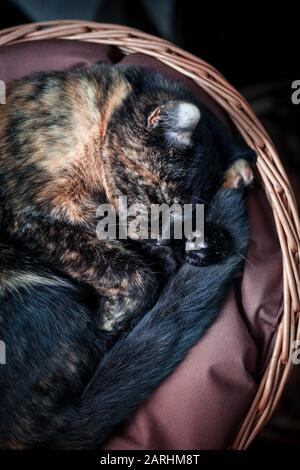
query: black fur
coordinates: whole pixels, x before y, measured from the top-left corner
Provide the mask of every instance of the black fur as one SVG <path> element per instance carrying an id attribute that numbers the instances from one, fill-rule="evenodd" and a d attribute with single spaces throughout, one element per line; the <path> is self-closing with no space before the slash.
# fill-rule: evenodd
<path id="1" fill-rule="evenodd" d="M 101 338 L 95 322 L 96 309 L 91 294 L 37 264 L 23 252 L 5 246 L 1 247 L 2 273 L 5 269 L 4 258 L 8 267 L 17 254 L 19 272 L 30 272 L 32 268 L 44 280 L 40 283 L 7 289 L 1 299 L 0 337 L 7 344 L 7 365 L 0 367 L 0 439 L 4 445 L 10 446 L 13 442 L 24 441 L 24 423 L 27 430 L 26 445 L 30 447 L 39 446 L 67 449 L 87 449 L 96 448 L 105 440 L 115 427 L 129 417 L 138 404 L 146 398 L 165 377 L 171 373 L 187 352 L 204 333 L 216 316 L 233 275 L 239 266 L 247 243 L 248 225 L 245 216 L 243 195 L 241 190 L 222 190 L 215 197 L 208 213 L 208 221 L 219 226 L 220 230 L 230 234 L 232 243 L 226 258 L 220 264 L 204 267 L 194 266 L 196 253 L 192 254 L 166 287 L 156 305 L 128 333 L 123 335 L 105 355 L 96 367 L 109 341 L 107 334 Z M 74 347 L 81 353 L 74 358 L 71 353 Z M 45 285 L 45 279 L 51 280 L 52 285 Z M 10 376 L 16 377 L 17 382 L 11 382 Z M 49 415 L 56 418 L 49 420 Z M 48 369 L 52 371 L 49 378 Z"/>

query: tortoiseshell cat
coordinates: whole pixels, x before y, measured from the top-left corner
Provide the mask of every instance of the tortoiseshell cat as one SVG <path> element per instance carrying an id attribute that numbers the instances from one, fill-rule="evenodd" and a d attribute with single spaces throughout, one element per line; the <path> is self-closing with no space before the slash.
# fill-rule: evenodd
<path id="1" fill-rule="evenodd" d="M 1 294 L 0 339 L 6 342 L 8 364 L 0 366 L 0 439 L 6 448 L 23 448 L 41 446 L 60 448 L 95 448 L 175 366 L 203 332 L 217 311 L 227 285 L 241 258 L 236 253 L 245 250 L 247 233 L 241 190 L 220 190 L 208 212 L 207 247 L 187 254 L 173 246 L 157 246 L 143 241 L 99 240 L 96 235 L 96 211 L 99 204 L 108 202 L 116 206 L 118 196 L 127 195 L 129 204 L 141 203 L 150 208 L 151 204 L 210 202 L 220 187 L 234 188 L 252 182 L 252 172 L 249 164 L 254 160 L 254 153 L 242 142 L 232 140 L 206 109 L 182 86 L 155 73 L 134 67 L 97 65 L 87 69 L 36 74 L 8 85 L 6 105 L 0 106 L 0 189 L 2 240 L 0 255 L 0 290 Z M 131 324 L 131 331 L 123 335 L 103 357 L 115 337 Z M 215 269 L 215 283 L 207 288 L 207 280 Z M 163 276 L 171 278 L 161 294 Z M 219 255 L 209 248 L 217 245 Z"/>

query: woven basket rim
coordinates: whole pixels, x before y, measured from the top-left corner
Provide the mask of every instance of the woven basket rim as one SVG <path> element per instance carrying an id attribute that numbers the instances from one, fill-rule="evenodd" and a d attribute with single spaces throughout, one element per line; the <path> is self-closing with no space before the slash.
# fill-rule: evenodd
<path id="1" fill-rule="evenodd" d="M 257 168 L 272 209 L 282 252 L 283 264 L 283 293 L 284 297 L 282 317 L 278 325 L 273 352 L 262 378 L 256 394 L 231 448 L 236 449 L 246 449 L 259 431 L 265 424 L 273 413 L 282 393 L 292 367 L 293 342 L 300 339 L 300 272 L 299 264 L 300 252 L 300 224 L 296 200 L 287 176 L 273 142 L 247 102 L 227 80 L 211 65 L 190 53 L 185 51 L 168 41 L 127 26 L 79 20 L 54 20 L 16 26 L 0 31 L 0 47 L 22 42 L 46 39 L 63 39 L 93 42 L 118 46 L 123 53 L 141 52 L 156 58 L 190 78 L 207 92 L 229 115 L 244 139 L 258 153 Z"/>

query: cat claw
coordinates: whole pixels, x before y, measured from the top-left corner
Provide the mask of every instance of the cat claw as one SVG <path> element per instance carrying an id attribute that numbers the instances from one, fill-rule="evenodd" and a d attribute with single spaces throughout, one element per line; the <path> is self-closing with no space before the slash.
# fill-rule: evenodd
<path id="1" fill-rule="evenodd" d="M 225 172 L 224 176 L 224 180 L 223 187 L 226 188 L 240 188 L 244 186 L 249 186 L 253 182 L 254 176 L 253 171 L 250 165 L 245 159 L 240 159 L 235 161 L 231 167 Z"/>

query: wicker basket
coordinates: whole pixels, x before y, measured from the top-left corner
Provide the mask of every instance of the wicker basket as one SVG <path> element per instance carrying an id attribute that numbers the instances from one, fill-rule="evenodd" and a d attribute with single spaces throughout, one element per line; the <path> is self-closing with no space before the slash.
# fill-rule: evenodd
<path id="1" fill-rule="evenodd" d="M 234 449 L 246 449 L 255 436 L 272 414 L 282 393 L 292 366 L 291 357 L 294 340 L 300 339 L 299 305 L 300 287 L 299 262 L 300 246 L 300 224 L 294 196 L 289 182 L 279 157 L 270 138 L 248 104 L 241 96 L 224 78 L 220 73 L 207 63 L 164 40 L 127 27 L 81 21 L 51 21 L 53 22 L 36 23 L 15 27 L 0 31 L 0 47 L 13 43 L 55 38 L 83 41 L 117 46 L 125 54 L 140 52 L 156 58 L 194 80 L 226 110 L 247 143 L 256 150 L 258 155 L 257 168 L 272 208 L 282 251 L 283 261 L 284 310 L 281 321 L 278 327 L 273 352 L 264 374 L 253 402 L 238 432 L 233 445 Z"/>

